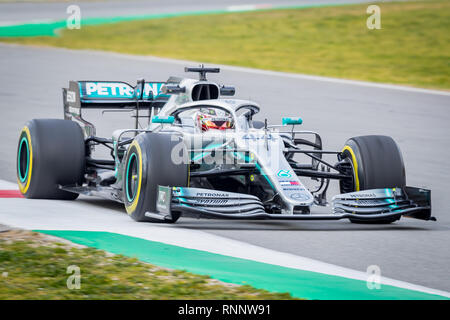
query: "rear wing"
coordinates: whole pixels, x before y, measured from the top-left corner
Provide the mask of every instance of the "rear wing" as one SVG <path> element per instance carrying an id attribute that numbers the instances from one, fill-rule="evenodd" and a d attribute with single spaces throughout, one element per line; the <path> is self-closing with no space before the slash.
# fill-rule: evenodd
<path id="1" fill-rule="evenodd" d="M 153 108 L 162 108 L 168 100 L 170 95 L 161 93 L 161 88 L 167 82 L 146 82 L 140 79 L 135 87 L 123 81 L 69 81 L 69 88 L 63 88 L 64 119 L 69 120 L 77 120 L 83 124 L 86 136 L 95 135 L 95 128 L 93 125 L 82 118 L 82 109 L 105 109 L 116 110 L 127 109 L 136 110 L 136 120 L 139 118 L 139 109 L 145 109 L 149 110 Z"/>

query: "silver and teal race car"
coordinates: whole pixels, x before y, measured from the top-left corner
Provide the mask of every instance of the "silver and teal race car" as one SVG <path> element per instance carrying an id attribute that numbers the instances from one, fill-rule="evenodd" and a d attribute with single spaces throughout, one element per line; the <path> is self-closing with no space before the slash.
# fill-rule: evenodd
<path id="1" fill-rule="evenodd" d="M 391 223 L 403 216 L 432 221 L 430 190 L 406 186 L 405 171 L 400 149 L 391 137 L 377 135 L 353 137 L 346 142 L 342 150 L 336 151 L 323 150 L 321 137 L 317 132 L 297 130 L 303 121 L 299 118 L 282 118 L 282 124 L 274 125 L 254 119 L 261 107 L 255 102 L 229 98 L 236 93 L 233 87 L 221 86 L 206 79 L 207 72 L 219 72 L 219 68 L 206 68 L 201 66 L 184 70 L 199 73 L 199 79 L 171 77 L 166 82 L 147 82 L 140 79 L 135 86 L 120 81 L 71 81 L 68 88 L 63 89 L 64 119 L 35 119 L 28 122 L 21 132 L 17 152 L 17 175 L 20 191 L 28 198 L 59 199 L 76 199 L 79 194 L 97 196 L 124 203 L 127 212 L 135 221 L 175 222 L 182 216 L 234 219 L 318 220 L 347 218 L 356 223 Z M 117 129 L 110 138 L 97 137 L 95 126 L 82 117 L 83 109 L 107 109 L 111 111 L 131 111 L 135 120 L 135 127 L 130 129 Z M 331 180 L 338 180 L 341 194 L 333 196 L 329 211 L 321 214 L 316 208 L 329 206 L 326 195 Z M 110 148 L 110 159 L 94 159 L 94 148 Z M 335 162 L 326 161 L 324 155 L 335 156 Z"/>

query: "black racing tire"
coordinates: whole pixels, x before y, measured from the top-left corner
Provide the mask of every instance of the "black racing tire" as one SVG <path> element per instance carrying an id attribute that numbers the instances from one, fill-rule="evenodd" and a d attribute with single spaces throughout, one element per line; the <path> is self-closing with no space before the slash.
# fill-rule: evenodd
<path id="1" fill-rule="evenodd" d="M 123 168 L 123 195 L 125 207 L 128 214 L 135 220 L 141 222 L 175 223 L 181 215 L 177 212 L 172 212 L 172 220 L 161 220 L 150 218 L 145 216 L 145 212 L 155 212 L 156 208 L 157 192 L 158 185 L 174 187 L 186 187 L 189 183 L 189 165 L 186 160 L 179 163 L 174 163 L 171 158 L 172 150 L 177 147 L 180 155 L 187 156 L 187 150 L 180 136 L 173 139 L 173 134 L 169 133 L 141 133 L 133 140 L 128 149 Z"/>
<path id="2" fill-rule="evenodd" d="M 26 123 L 20 134 L 17 152 L 16 171 L 20 191 L 26 198 L 35 199 L 48 199 L 73 200 L 77 198 L 78 194 L 65 191 L 58 188 L 58 185 L 82 185 L 84 176 L 85 164 L 85 148 L 83 132 L 80 126 L 76 123 L 69 120 L 53 119 L 34 119 Z"/>
<path id="3" fill-rule="evenodd" d="M 405 169 L 402 154 L 397 144 L 391 137 L 378 135 L 353 137 L 347 141 L 342 151 L 343 158 L 346 158 L 351 165 L 351 172 L 353 176 L 353 184 L 349 184 L 344 181 L 340 182 L 341 193 L 346 193 L 350 192 L 370 189 L 385 188 L 405 187 L 406 181 Z M 376 220 L 367 220 L 349 219 L 354 223 L 381 224 L 386 224 L 391 223 L 399 219 L 398 217 Z"/>

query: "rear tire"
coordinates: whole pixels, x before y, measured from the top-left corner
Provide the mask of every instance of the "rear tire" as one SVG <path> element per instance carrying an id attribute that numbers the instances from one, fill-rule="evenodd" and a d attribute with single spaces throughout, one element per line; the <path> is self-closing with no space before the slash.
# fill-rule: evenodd
<path id="1" fill-rule="evenodd" d="M 78 194 L 65 191 L 58 188 L 58 185 L 81 185 L 83 181 L 85 161 L 85 152 L 84 137 L 81 129 L 79 125 L 73 121 L 56 119 L 35 119 L 28 122 L 22 130 L 20 135 L 17 153 L 17 160 L 16 164 L 17 176 L 20 191 L 26 198 L 39 199 L 50 199 L 73 200 L 77 198 Z"/>
<path id="2" fill-rule="evenodd" d="M 175 146 L 180 146 L 181 140 L 177 139 L 172 140 L 172 134 L 164 133 L 140 133 L 129 146 L 123 169 L 123 185 L 124 201 L 127 212 L 134 220 L 139 221 L 166 223 L 175 223 L 181 215 L 176 212 L 172 212 L 172 220 L 161 220 L 150 218 L 145 216 L 146 212 L 156 212 L 156 201 L 158 185 L 174 187 L 183 187 L 188 186 L 189 170 L 188 163 L 175 164 L 171 158 L 172 151 Z M 187 155 L 186 147 L 181 143 L 183 155 Z"/>
<path id="3" fill-rule="evenodd" d="M 391 137 L 378 135 L 353 137 L 347 141 L 343 149 L 342 154 L 344 158 L 348 159 L 353 177 L 353 184 L 343 181 L 340 182 L 341 193 L 345 193 L 370 189 L 404 187 L 406 183 L 405 169 L 401 152 L 394 140 Z M 385 224 L 392 223 L 400 218 L 392 218 L 376 220 L 361 220 L 350 218 L 350 221 L 354 223 L 379 224 Z"/>

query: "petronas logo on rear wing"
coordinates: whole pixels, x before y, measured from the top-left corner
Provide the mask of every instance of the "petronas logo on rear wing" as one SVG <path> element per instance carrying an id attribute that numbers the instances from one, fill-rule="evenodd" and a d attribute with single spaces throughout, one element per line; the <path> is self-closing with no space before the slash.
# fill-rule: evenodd
<path id="1" fill-rule="evenodd" d="M 125 82 L 117 81 L 106 81 L 102 82 L 94 81 L 78 81 L 80 96 L 81 99 L 87 101 L 94 99 L 127 99 L 134 100 L 141 95 L 139 86 L 136 88 Z M 165 82 L 146 82 L 144 85 L 144 90 L 142 98 L 148 100 L 154 100 L 163 97 L 168 97 L 169 95 L 161 93 L 161 89 Z"/>
<path id="2" fill-rule="evenodd" d="M 118 110 L 122 109 L 131 110 L 136 110 L 135 118 L 138 122 L 140 109 L 162 108 L 170 98 L 170 94 L 162 93 L 162 87 L 167 83 L 163 82 L 147 82 L 139 79 L 135 87 L 128 83 L 121 81 L 69 81 L 69 88 L 63 88 L 64 119 L 69 120 L 76 120 L 80 124 L 84 131 L 86 137 L 94 136 L 96 131 L 93 124 L 82 118 L 82 109 L 109 109 Z M 136 121 L 136 128 L 139 126 Z"/>
<path id="3" fill-rule="evenodd" d="M 63 90 L 64 104 L 72 108 L 97 108 L 102 109 L 128 107 L 133 107 L 139 99 L 140 107 L 149 107 L 154 106 L 159 108 L 163 106 L 170 96 L 170 94 L 164 94 L 161 89 L 166 82 L 145 82 L 142 96 L 141 94 L 141 85 L 133 86 L 125 82 L 119 81 L 70 81 L 69 88 Z"/>

